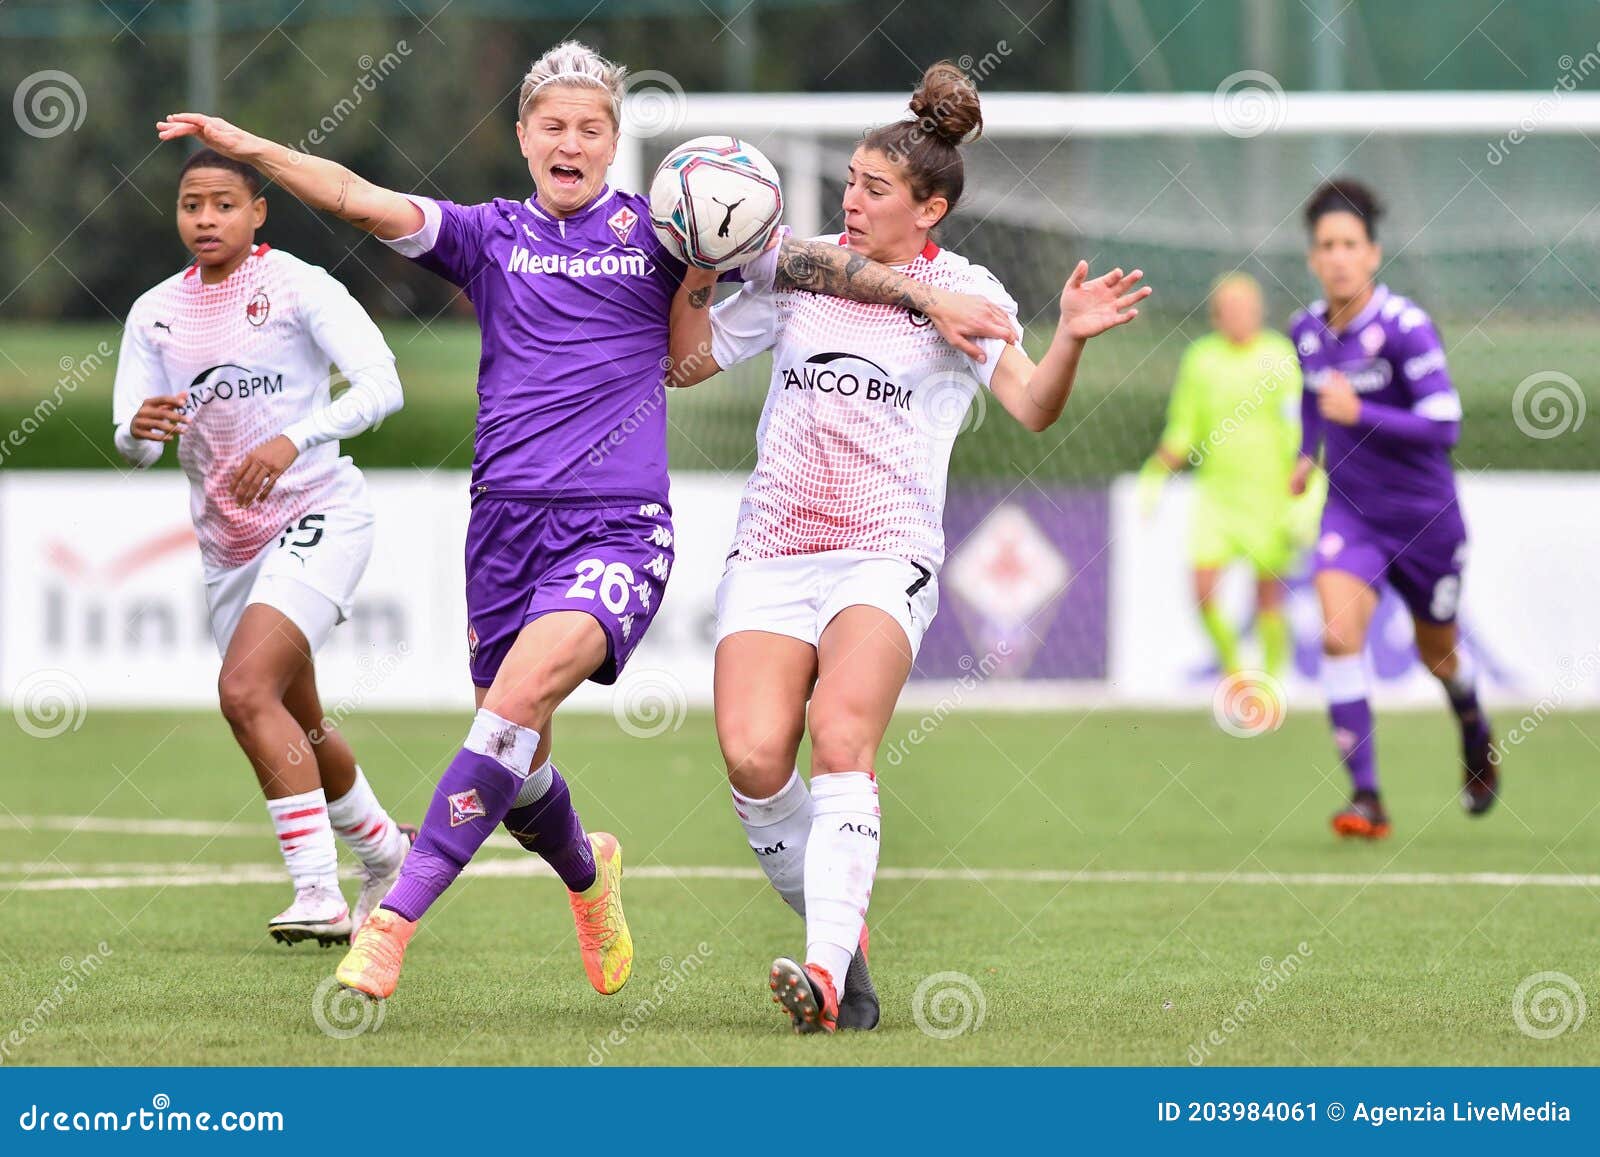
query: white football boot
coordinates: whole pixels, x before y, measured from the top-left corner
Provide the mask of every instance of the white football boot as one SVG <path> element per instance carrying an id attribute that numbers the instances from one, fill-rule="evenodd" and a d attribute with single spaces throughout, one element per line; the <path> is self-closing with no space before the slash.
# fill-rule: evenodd
<path id="1" fill-rule="evenodd" d="M 352 933 L 352 923 L 346 902 L 338 889 L 313 885 L 297 889 L 293 903 L 269 922 L 268 931 L 275 941 L 289 945 L 314 938 L 323 948 L 333 944 L 348 944 Z"/>
<path id="2" fill-rule="evenodd" d="M 361 888 L 351 921 L 351 937 L 357 934 L 371 912 L 376 908 L 396 882 L 406 856 L 415 840 L 418 830 L 414 825 L 396 825 L 396 838 L 391 842 L 392 856 L 376 866 L 363 865 L 360 872 Z"/>

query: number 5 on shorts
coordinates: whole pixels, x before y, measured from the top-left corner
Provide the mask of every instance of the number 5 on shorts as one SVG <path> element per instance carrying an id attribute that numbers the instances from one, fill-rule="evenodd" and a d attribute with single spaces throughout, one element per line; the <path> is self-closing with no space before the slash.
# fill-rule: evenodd
<path id="1" fill-rule="evenodd" d="M 565 597 L 572 598 L 579 597 L 594 600 L 597 595 L 590 585 L 599 579 L 599 598 L 612 614 L 621 614 L 626 609 L 634 577 L 630 568 L 622 562 L 613 562 L 608 565 L 598 558 L 589 558 L 580 562 L 576 568 L 579 577 L 566 592 Z"/>

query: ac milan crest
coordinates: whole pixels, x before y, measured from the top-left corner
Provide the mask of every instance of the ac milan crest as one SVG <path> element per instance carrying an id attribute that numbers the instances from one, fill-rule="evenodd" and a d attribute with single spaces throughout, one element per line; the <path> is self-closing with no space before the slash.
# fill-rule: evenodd
<path id="1" fill-rule="evenodd" d="M 270 300 L 264 290 L 258 289 L 245 307 L 245 311 L 248 321 L 254 326 L 258 327 L 264 324 L 270 312 Z"/>

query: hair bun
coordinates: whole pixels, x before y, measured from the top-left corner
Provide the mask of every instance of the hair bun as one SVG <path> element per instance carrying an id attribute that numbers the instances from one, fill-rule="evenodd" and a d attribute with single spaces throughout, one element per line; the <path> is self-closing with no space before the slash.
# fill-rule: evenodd
<path id="1" fill-rule="evenodd" d="M 982 118 L 977 88 L 961 69 L 949 60 L 942 60 L 929 67 L 910 100 L 910 109 L 920 128 L 956 147 L 981 136 Z"/>

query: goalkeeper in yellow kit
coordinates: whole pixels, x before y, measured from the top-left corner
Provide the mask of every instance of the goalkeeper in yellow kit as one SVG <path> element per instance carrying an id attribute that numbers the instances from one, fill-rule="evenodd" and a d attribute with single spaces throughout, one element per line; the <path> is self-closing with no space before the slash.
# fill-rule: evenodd
<path id="1" fill-rule="evenodd" d="M 1290 478 L 1298 455 L 1301 378 L 1294 346 L 1283 334 L 1263 328 L 1263 302 L 1259 284 L 1247 274 L 1232 272 L 1213 286 L 1209 304 L 1214 332 L 1196 340 L 1184 353 L 1169 404 L 1167 423 L 1156 450 L 1140 474 L 1140 501 L 1146 516 L 1153 510 L 1169 474 L 1192 466 L 1196 485 L 1190 532 L 1190 550 L 1199 614 L 1226 676 L 1240 673 L 1238 633 L 1215 600 L 1221 569 L 1235 561 L 1249 561 L 1256 575 L 1256 631 L 1262 646 L 1262 664 L 1268 674 L 1280 677 L 1288 660 L 1290 640 L 1283 609 L 1283 583 L 1298 552 L 1314 540 L 1325 487 L 1309 488 L 1302 499 L 1290 496 Z"/>

